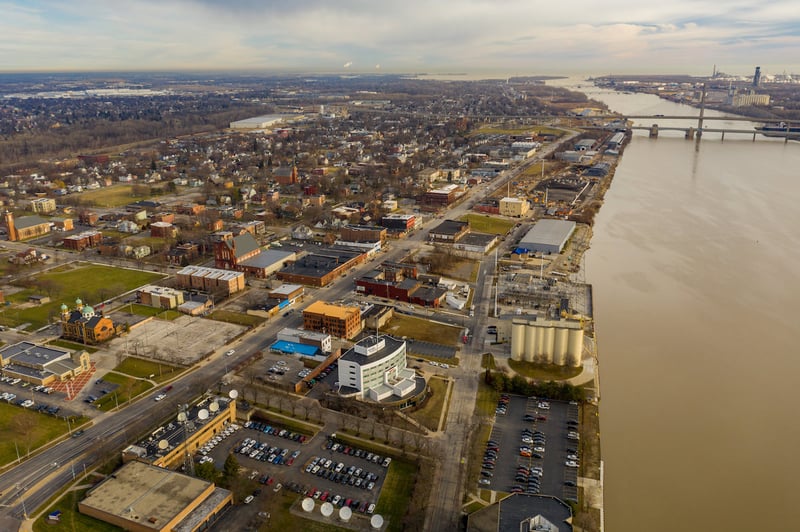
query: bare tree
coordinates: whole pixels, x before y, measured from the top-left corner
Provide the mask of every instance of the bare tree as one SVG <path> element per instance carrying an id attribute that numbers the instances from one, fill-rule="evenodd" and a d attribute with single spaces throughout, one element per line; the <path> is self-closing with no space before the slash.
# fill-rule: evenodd
<path id="1" fill-rule="evenodd" d="M 23 411 L 13 416 L 11 420 L 11 430 L 17 435 L 26 443 L 27 450 L 27 454 L 30 454 L 32 439 L 31 437 L 33 432 L 37 426 L 37 419 L 31 412 L 24 410 Z"/>

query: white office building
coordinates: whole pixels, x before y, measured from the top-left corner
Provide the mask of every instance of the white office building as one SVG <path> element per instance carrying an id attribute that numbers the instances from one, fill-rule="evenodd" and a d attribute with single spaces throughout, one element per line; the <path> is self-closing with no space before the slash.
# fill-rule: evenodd
<path id="1" fill-rule="evenodd" d="M 357 391 L 356 395 L 378 401 L 384 400 L 394 395 L 401 398 L 413 392 L 415 388 L 415 372 L 407 368 L 406 349 L 406 342 L 387 335 L 377 336 L 373 335 L 359 341 L 339 359 L 338 370 L 340 387 L 350 388 Z"/>

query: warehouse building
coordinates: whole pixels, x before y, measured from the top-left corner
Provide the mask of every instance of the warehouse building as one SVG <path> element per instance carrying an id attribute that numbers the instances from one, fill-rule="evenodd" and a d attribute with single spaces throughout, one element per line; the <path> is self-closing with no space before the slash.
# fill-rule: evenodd
<path id="1" fill-rule="evenodd" d="M 241 120 L 232 122 L 228 125 L 232 129 L 266 129 L 281 122 L 285 119 L 285 115 L 272 114 L 267 115 L 262 115 Z"/>
<path id="2" fill-rule="evenodd" d="M 244 273 L 236 271 L 223 270 L 198 266 L 187 266 L 176 273 L 176 279 L 180 288 L 195 289 L 207 292 L 215 292 L 220 291 L 225 295 L 229 295 L 244 289 L 245 283 L 245 278 Z"/>
<path id="3" fill-rule="evenodd" d="M 120 468 L 98 485 L 87 492 L 87 497 L 77 504 L 81 513 L 130 531 L 139 532 L 191 532 L 207 529 L 219 516 L 225 508 L 233 503 L 232 492 L 215 486 L 213 483 L 166 469 L 138 462 L 130 462 Z"/>
<path id="4" fill-rule="evenodd" d="M 517 250 L 526 250 L 532 253 L 538 252 L 545 253 L 560 253 L 575 230 L 577 224 L 573 221 L 549 219 L 542 219 L 537 222 L 519 242 Z"/>
<path id="5" fill-rule="evenodd" d="M 137 290 L 137 295 L 141 304 L 157 308 L 166 309 L 174 309 L 184 303 L 184 292 L 173 288 L 151 285 L 147 285 Z"/>

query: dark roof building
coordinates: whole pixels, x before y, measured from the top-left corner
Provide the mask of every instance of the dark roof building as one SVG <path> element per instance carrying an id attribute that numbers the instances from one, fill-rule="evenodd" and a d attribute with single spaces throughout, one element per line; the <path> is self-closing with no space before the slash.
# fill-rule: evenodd
<path id="1" fill-rule="evenodd" d="M 458 241 L 461 237 L 469 231 L 469 223 L 453 220 L 445 220 L 436 227 L 429 231 L 429 238 L 431 241 L 454 242 Z"/>
<path id="2" fill-rule="evenodd" d="M 513 494 L 470 515 L 468 519 L 467 532 L 484 532 L 488 531 L 505 532 L 532 532 L 536 531 L 557 532 L 573 532 L 572 512 L 569 506 L 556 497 L 541 495 L 530 495 L 519 493 Z"/>

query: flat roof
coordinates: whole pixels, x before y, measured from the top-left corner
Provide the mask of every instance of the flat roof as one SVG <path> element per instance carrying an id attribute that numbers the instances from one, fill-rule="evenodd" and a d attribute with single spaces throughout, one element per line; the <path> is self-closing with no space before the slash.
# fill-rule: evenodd
<path id="1" fill-rule="evenodd" d="M 459 244 L 474 245 L 486 246 L 498 239 L 497 235 L 491 234 L 470 232 L 462 237 L 459 241 Z"/>
<path id="2" fill-rule="evenodd" d="M 70 352 L 66 350 L 44 346 L 27 341 L 23 341 L 2 348 L 0 351 L 0 356 L 9 362 L 15 362 L 26 365 L 43 365 L 53 361 L 70 358 Z"/>
<path id="3" fill-rule="evenodd" d="M 306 356 L 314 356 L 318 354 L 319 348 L 312 345 L 303 344 L 281 340 L 278 340 L 269 347 L 271 349 L 291 354 L 297 353 Z"/>
<path id="4" fill-rule="evenodd" d="M 363 254 L 363 252 L 357 252 L 328 248 L 323 251 L 306 254 L 291 264 L 285 266 L 281 273 L 320 278 L 332 272 L 338 268 Z"/>
<path id="5" fill-rule="evenodd" d="M 335 305 L 321 301 L 315 301 L 304 310 L 304 313 L 307 312 L 314 314 L 321 314 L 341 319 L 345 319 L 354 312 L 358 312 L 361 310 L 357 307 L 352 307 Z"/>
<path id="6" fill-rule="evenodd" d="M 363 365 L 377 361 L 393 354 L 406 343 L 402 340 L 398 340 L 388 335 L 382 335 L 378 336 L 372 335 L 362 339 L 358 342 L 341 357 L 341 359 Z M 382 347 L 367 354 L 363 354 L 359 351 L 369 350 L 377 346 L 380 341 L 384 342 Z"/>
<path id="7" fill-rule="evenodd" d="M 288 296 L 299 290 L 303 289 L 303 285 L 293 284 L 283 284 L 277 288 L 271 290 L 270 293 L 272 295 L 283 295 Z"/>
<path id="8" fill-rule="evenodd" d="M 243 272 L 232 270 L 225 270 L 191 265 L 183 268 L 177 272 L 178 275 L 199 276 L 213 278 L 224 279 L 229 280 L 244 276 Z"/>
<path id="9" fill-rule="evenodd" d="M 498 528 L 498 532 L 519 532 L 521 521 L 540 515 L 544 517 L 551 523 L 558 527 L 559 532 L 565 532 L 574 530 L 569 521 L 572 516 L 571 510 L 564 502 L 553 496 L 519 494 L 513 494 L 499 502 L 500 508 Z"/>
<path id="10" fill-rule="evenodd" d="M 569 237 L 575 229 L 576 225 L 574 221 L 547 219 L 540 219 L 535 224 L 520 241 L 519 247 L 526 247 L 525 244 L 541 244 L 557 246 L 561 246 Z"/>
<path id="11" fill-rule="evenodd" d="M 263 123 L 272 124 L 284 120 L 286 117 L 286 115 L 273 114 L 267 114 L 248 118 L 232 122 L 231 124 L 242 125 L 250 125 L 256 127 Z"/>
<path id="12" fill-rule="evenodd" d="M 212 486 L 210 482 L 182 474 L 171 470 L 149 465 L 136 461 L 131 461 L 119 469 L 95 488 L 91 490 L 81 504 L 105 513 L 110 514 L 134 523 L 139 527 L 160 530 L 187 507 L 198 499 Z"/>
<path id="13" fill-rule="evenodd" d="M 279 251 L 270 249 L 271 250 L 263 250 L 255 256 L 245 260 L 238 264 L 248 267 L 265 268 L 293 259 L 296 256 L 294 252 Z"/>
<path id="14" fill-rule="evenodd" d="M 430 233 L 441 234 L 453 235 L 458 233 L 464 230 L 464 228 L 469 226 L 469 222 L 464 222 L 453 220 L 445 220 L 436 227 L 430 230 Z"/>

